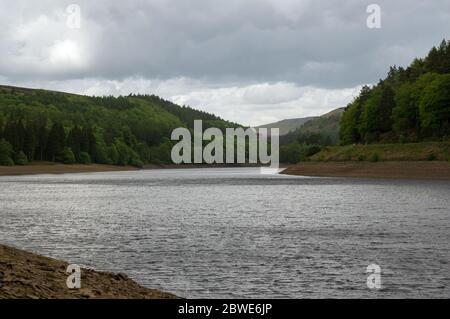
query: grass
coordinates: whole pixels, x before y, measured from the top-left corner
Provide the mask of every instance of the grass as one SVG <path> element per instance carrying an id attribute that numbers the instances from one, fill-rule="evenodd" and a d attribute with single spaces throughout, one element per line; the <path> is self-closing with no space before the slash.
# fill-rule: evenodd
<path id="1" fill-rule="evenodd" d="M 326 147 L 320 152 L 310 157 L 310 161 L 369 161 L 373 162 L 384 161 L 448 161 L 450 160 L 450 142 L 424 142 L 420 143 L 396 144 L 382 144 L 356 145 L 336 146 Z"/>

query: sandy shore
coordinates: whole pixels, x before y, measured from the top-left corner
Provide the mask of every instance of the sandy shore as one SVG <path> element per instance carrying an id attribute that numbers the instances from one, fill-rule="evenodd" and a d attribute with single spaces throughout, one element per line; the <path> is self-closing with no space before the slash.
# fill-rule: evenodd
<path id="1" fill-rule="evenodd" d="M 16 249 L 8 246 L 0 245 L 0 299 L 4 298 L 13 299 L 24 298 L 57 299 L 90 298 L 105 299 L 103 298 L 127 299 L 131 298 L 144 299 L 172 299 L 177 297 L 169 293 L 165 293 L 158 290 L 150 289 L 141 286 L 123 274 L 118 274 L 81 269 L 81 289 L 69 289 L 66 283 L 67 279 L 70 274 L 66 272 L 68 263 L 61 261 Z"/>
<path id="2" fill-rule="evenodd" d="M 135 170 L 138 168 L 131 166 L 119 166 L 111 165 L 95 164 L 83 165 L 79 164 L 69 165 L 55 163 L 45 162 L 41 162 L 37 163 L 33 163 L 29 165 L 21 166 L 0 166 L 0 176 L 15 175 L 45 174 L 53 174 L 76 173 L 100 172 L 115 171 L 124 171 Z"/>
<path id="3" fill-rule="evenodd" d="M 282 174 L 308 176 L 333 177 L 375 178 L 400 179 L 420 179 L 443 180 L 450 180 L 450 162 L 431 161 L 411 162 L 403 161 L 405 162 L 307 162 L 291 166 L 282 172 Z"/>

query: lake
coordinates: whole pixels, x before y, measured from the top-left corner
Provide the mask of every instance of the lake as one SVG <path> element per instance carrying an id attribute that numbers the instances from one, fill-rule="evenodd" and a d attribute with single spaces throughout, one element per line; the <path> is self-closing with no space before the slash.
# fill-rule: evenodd
<path id="1" fill-rule="evenodd" d="M 209 169 L 176 169 L 102 173 L 0 177 L 0 242 L 97 269 L 125 273 L 144 286 L 156 288 L 189 298 L 424 298 L 450 298 L 450 182 L 438 181 L 383 180 L 307 177 L 261 174 L 258 168 L 213 168 Z M 375 263 L 381 267 L 381 289 L 368 289 L 366 267 Z"/>

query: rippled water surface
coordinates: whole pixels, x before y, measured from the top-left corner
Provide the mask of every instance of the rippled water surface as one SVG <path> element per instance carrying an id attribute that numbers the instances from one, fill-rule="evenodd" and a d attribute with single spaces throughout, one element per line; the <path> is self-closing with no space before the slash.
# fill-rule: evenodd
<path id="1" fill-rule="evenodd" d="M 404 181 L 298 177 L 278 175 L 261 175 L 256 168 L 226 169 L 151 170 L 127 172 L 9 177 L 0 177 L 0 242 L 102 270 L 124 272 L 143 285 L 168 291 L 184 297 L 224 298 L 237 297 L 299 298 L 324 297 L 450 297 L 450 182 L 426 181 Z M 382 290 L 369 290 L 366 284 L 366 266 L 374 263 L 381 267 Z"/>

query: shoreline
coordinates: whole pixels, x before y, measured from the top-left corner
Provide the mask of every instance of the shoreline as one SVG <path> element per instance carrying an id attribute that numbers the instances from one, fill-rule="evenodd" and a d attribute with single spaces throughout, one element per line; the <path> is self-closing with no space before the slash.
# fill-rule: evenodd
<path id="1" fill-rule="evenodd" d="M 306 162 L 293 165 L 282 171 L 280 174 L 303 176 L 326 177 L 340 177 L 361 178 L 384 179 L 405 179 L 428 180 L 450 180 L 450 162 L 438 161 L 400 161 L 378 162 L 364 162 L 349 161 L 345 162 Z"/>
<path id="2" fill-rule="evenodd" d="M 66 283 L 69 275 L 66 271 L 69 264 L 66 262 L 25 251 L 12 247 L 0 244 L 0 299 L 106 299 L 177 299 L 178 297 L 170 293 L 163 292 L 159 290 L 146 288 L 140 285 L 124 274 L 105 272 L 82 268 L 80 277 L 81 289 L 69 289 Z"/>
<path id="3" fill-rule="evenodd" d="M 248 164 L 235 165 L 217 164 L 148 164 L 141 168 L 139 168 L 132 166 L 123 166 L 100 164 L 90 164 L 86 165 L 80 164 L 65 164 L 49 162 L 36 162 L 22 166 L 14 165 L 16 166 L 0 166 L 0 176 L 17 176 L 28 175 L 51 174 L 87 173 L 104 172 L 113 172 L 128 171 L 162 169 L 191 169 L 214 168 L 232 168 L 255 167 L 261 167 L 260 165 Z M 280 168 L 285 168 L 289 166 L 286 164 L 280 164 Z"/>
<path id="4" fill-rule="evenodd" d="M 49 174 L 83 173 L 103 172 L 118 171 L 129 171 L 138 170 L 138 168 L 131 166 L 120 166 L 101 164 L 90 164 L 86 165 L 80 164 L 64 164 L 48 162 L 36 162 L 27 165 L 21 166 L 16 165 L 14 166 L 0 166 L 0 176 L 15 176 L 26 175 Z"/>
<path id="5" fill-rule="evenodd" d="M 450 162 L 442 161 L 383 161 L 377 162 L 355 161 L 328 161 L 326 162 L 305 162 L 292 165 L 280 164 L 280 168 L 286 168 L 279 174 L 290 175 L 320 177 L 339 177 L 387 179 L 450 180 Z M 122 166 L 99 164 L 90 164 L 86 165 L 78 164 L 64 164 L 48 162 L 36 162 L 31 164 L 23 166 L 0 166 L 0 177 L 5 176 L 18 176 L 27 175 L 50 174 L 86 173 L 105 172 L 112 172 L 161 169 L 221 168 L 260 167 L 253 165 L 205 165 L 199 164 L 195 165 L 191 164 L 182 165 L 168 164 L 150 164 L 140 168 L 129 166 Z"/>

